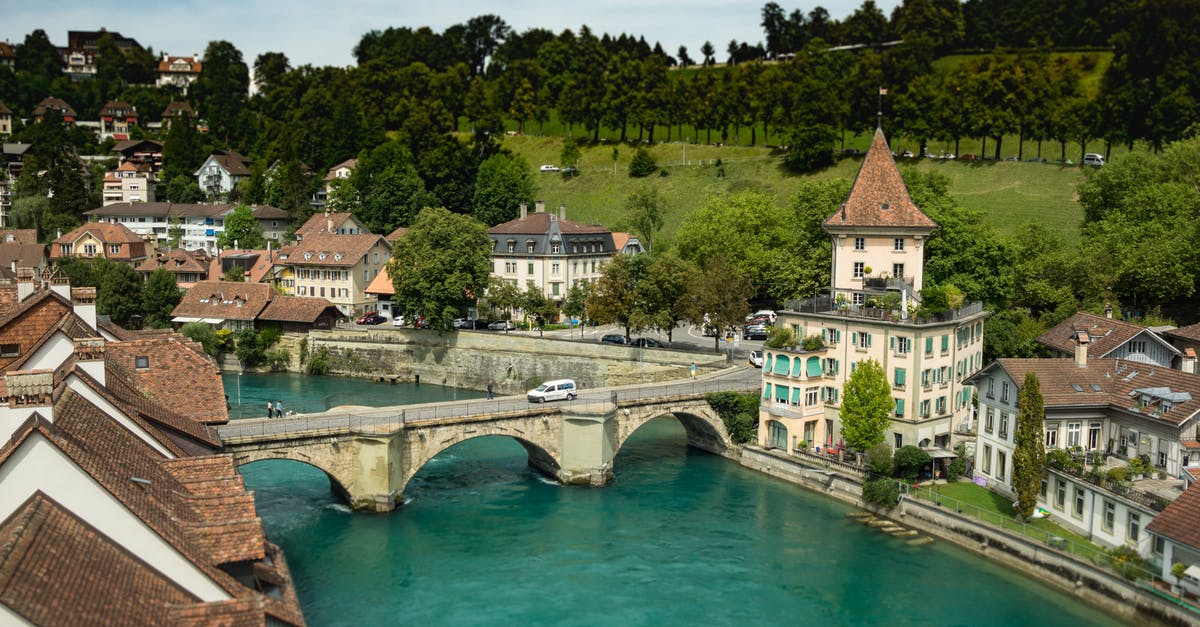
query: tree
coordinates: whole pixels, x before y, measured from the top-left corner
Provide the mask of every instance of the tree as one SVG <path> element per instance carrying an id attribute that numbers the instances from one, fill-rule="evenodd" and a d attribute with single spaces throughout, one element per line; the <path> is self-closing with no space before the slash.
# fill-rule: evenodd
<path id="1" fill-rule="evenodd" d="M 694 64 L 694 60 L 689 56 L 687 47 L 681 45 L 678 49 L 677 53 L 679 66 L 685 68 Z"/>
<path id="2" fill-rule="evenodd" d="M 895 452 L 895 471 L 897 476 L 911 483 L 917 479 L 922 468 L 931 461 L 930 455 L 919 447 L 912 445 L 905 445 Z"/>
<path id="3" fill-rule="evenodd" d="M 1036 507 L 1037 498 L 1045 471 L 1046 459 L 1044 444 L 1044 410 L 1039 378 L 1032 372 L 1027 372 L 1023 384 L 1018 393 L 1018 410 L 1013 457 L 1012 485 L 1018 497 L 1016 511 L 1024 517 L 1032 516 Z"/>
<path id="4" fill-rule="evenodd" d="M 239 205 L 225 219 L 225 229 L 217 236 L 217 243 L 220 248 L 248 250 L 264 248 L 266 243 L 259 226 L 250 208 L 245 205 Z"/>
<path id="5" fill-rule="evenodd" d="M 171 313 L 181 300 L 182 294 L 177 285 L 175 275 L 164 268 L 158 268 L 149 274 L 142 289 L 142 308 L 145 313 L 147 327 L 168 327 L 171 319 Z"/>
<path id="6" fill-rule="evenodd" d="M 539 328 L 539 335 L 542 335 L 542 328 L 558 317 L 558 307 L 556 303 L 545 295 L 542 289 L 533 282 L 528 282 L 524 293 L 521 295 L 520 306 L 527 318 L 532 317 Z"/>
<path id="7" fill-rule="evenodd" d="M 840 414 L 842 425 L 842 436 L 847 445 L 859 451 L 864 451 L 884 441 L 885 432 L 889 425 L 895 404 L 891 396 L 891 387 L 880 364 L 872 358 L 860 362 L 848 379 L 843 392 L 843 398 Z"/>
<path id="8" fill-rule="evenodd" d="M 581 323 L 580 328 L 582 338 L 582 328 L 588 322 L 585 318 L 586 308 L 586 301 L 590 291 L 591 283 L 584 281 L 576 281 L 568 291 L 562 305 L 562 313 L 567 316 L 573 321 L 579 319 Z"/>
<path id="9" fill-rule="evenodd" d="M 472 211 L 476 219 L 489 227 L 517 218 L 520 204 L 529 205 L 533 203 L 537 192 L 537 186 L 531 175 L 532 169 L 523 157 L 503 153 L 499 153 L 487 158 L 480 164 L 475 183 Z"/>
<path id="10" fill-rule="evenodd" d="M 645 318 L 645 326 L 657 329 L 667 334 L 668 342 L 672 342 L 674 328 L 682 321 L 687 319 L 689 306 L 688 291 L 698 270 L 694 265 L 681 259 L 674 253 L 654 255 L 647 269 L 645 280 L 639 284 L 640 300 L 643 305 L 642 314 Z"/>
<path id="11" fill-rule="evenodd" d="M 406 236 L 397 241 L 387 267 L 395 288 L 395 301 L 400 303 L 401 314 L 411 318 L 423 314 L 433 329 L 446 330 L 452 328 L 453 319 L 461 315 L 485 289 L 492 269 L 491 242 L 485 226 L 468 216 L 454 214 L 443 208 L 425 208 L 418 215 Z"/>
<path id="12" fill-rule="evenodd" d="M 242 114 L 246 109 L 249 84 L 249 70 L 239 50 L 231 43 L 224 41 L 214 41 L 209 43 L 204 54 L 203 70 L 193 86 L 192 91 L 199 104 L 199 112 L 209 123 L 210 133 L 228 146 L 234 139 L 242 139 L 244 135 L 240 122 Z"/>
<path id="13" fill-rule="evenodd" d="M 118 325 L 127 326 L 143 313 L 142 279 L 131 266 L 124 264 L 112 264 L 101 281 L 97 295 L 97 312 L 102 315 L 107 315 Z"/>
<path id="14" fill-rule="evenodd" d="M 563 142 L 563 147 L 560 154 L 560 161 L 566 173 L 568 168 L 574 168 L 576 174 L 582 157 L 580 147 L 576 141 L 569 139 Z"/>
<path id="15" fill-rule="evenodd" d="M 486 294 L 488 303 L 491 308 L 503 312 L 501 315 L 504 320 L 511 320 L 513 311 L 521 305 L 522 293 L 515 283 L 491 276 Z"/>
<path id="16" fill-rule="evenodd" d="M 616 324 L 624 328 L 626 340 L 630 339 L 631 334 L 639 332 L 648 327 L 648 323 L 640 297 L 639 286 L 647 271 L 648 259 L 643 255 L 618 255 L 604 266 L 602 276 L 593 286 L 586 305 L 591 320 L 598 324 Z"/>
<path id="17" fill-rule="evenodd" d="M 702 328 L 710 327 L 716 330 L 714 334 L 714 350 L 720 352 L 719 343 L 726 332 L 732 332 L 742 323 L 749 310 L 748 300 L 755 292 L 747 274 L 732 265 L 724 254 L 719 253 L 704 260 L 701 271 L 693 275 L 692 281 L 687 290 L 686 320 Z"/>
<path id="18" fill-rule="evenodd" d="M 212 357 L 217 357 L 220 351 L 221 340 L 218 337 L 212 326 L 205 322 L 201 322 L 197 321 L 184 324 L 178 330 L 180 334 L 201 344 L 205 352 Z"/>
<path id="19" fill-rule="evenodd" d="M 636 150 L 629 166 L 629 176 L 637 178 L 648 176 L 656 172 L 658 168 L 656 161 L 645 148 L 639 146 Z"/>
<path id="20" fill-rule="evenodd" d="M 709 67 L 715 64 L 715 49 L 713 45 L 710 41 L 705 41 L 700 50 L 703 57 L 703 63 L 704 67 Z"/>
<path id="21" fill-rule="evenodd" d="M 624 206 L 626 220 L 645 246 L 647 251 L 651 251 L 653 241 L 664 224 L 665 201 L 655 188 L 647 185 L 637 189 L 627 197 Z"/>

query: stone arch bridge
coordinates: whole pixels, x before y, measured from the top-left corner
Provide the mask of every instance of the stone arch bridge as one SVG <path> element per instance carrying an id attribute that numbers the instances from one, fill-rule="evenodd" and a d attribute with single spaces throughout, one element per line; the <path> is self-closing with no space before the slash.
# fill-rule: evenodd
<path id="1" fill-rule="evenodd" d="M 425 464 L 441 452 L 468 439 L 492 435 L 512 437 L 526 449 L 530 466 L 565 484 L 603 486 L 613 477 L 613 459 L 633 432 L 654 418 L 672 414 L 686 429 L 688 446 L 734 458 L 736 449 L 719 417 L 704 398 L 711 391 L 757 391 L 757 384 L 740 381 L 691 382 L 678 384 L 660 384 L 587 393 L 572 401 L 536 405 L 512 398 L 489 401 L 462 401 L 378 409 L 352 408 L 282 419 L 237 421 L 219 429 L 223 452 L 232 453 L 236 466 L 266 459 L 286 459 L 306 463 L 325 472 L 334 488 L 355 510 L 390 511 L 400 502 L 406 485 Z"/>

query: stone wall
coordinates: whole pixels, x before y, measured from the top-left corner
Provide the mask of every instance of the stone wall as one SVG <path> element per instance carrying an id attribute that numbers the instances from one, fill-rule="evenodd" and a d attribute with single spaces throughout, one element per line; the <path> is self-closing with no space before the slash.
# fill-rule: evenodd
<path id="1" fill-rule="evenodd" d="M 974 519 L 918 499 L 903 499 L 895 509 L 888 511 L 866 506 L 861 501 L 861 483 L 851 478 L 835 474 L 815 463 L 807 464 L 793 457 L 752 447 L 743 447 L 741 465 L 827 495 L 854 506 L 870 510 L 878 516 L 890 518 L 906 526 L 949 542 L 1035 578 L 1121 619 L 1142 624 L 1177 625 L 1195 625 L 1196 615 L 1107 570 L 1095 568 L 1090 564 L 1021 536 L 1005 532 Z"/>
<path id="2" fill-rule="evenodd" d="M 331 367 L 329 374 L 400 380 L 406 381 L 415 379 L 434 384 L 483 390 L 492 381 L 496 394 L 513 394 L 523 392 L 547 380 L 572 377 L 582 388 L 590 388 L 686 378 L 693 362 L 700 374 L 726 366 L 724 354 L 688 352 L 668 349 L 652 349 L 492 332 L 438 332 L 423 330 L 379 328 L 314 331 L 307 334 L 307 358 L 325 350 Z M 297 349 L 292 363 L 296 371 L 303 371 Z"/>

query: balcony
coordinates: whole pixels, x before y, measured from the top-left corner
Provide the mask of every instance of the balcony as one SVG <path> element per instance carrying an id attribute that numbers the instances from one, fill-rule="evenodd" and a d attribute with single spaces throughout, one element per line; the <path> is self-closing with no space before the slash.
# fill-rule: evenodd
<path id="1" fill-rule="evenodd" d="M 870 320 L 889 321 L 918 326 L 951 322 L 975 316 L 984 311 L 982 302 L 976 302 L 965 305 L 959 309 L 946 311 L 929 317 L 899 319 L 898 313 L 884 309 L 860 305 L 844 304 L 840 307 L 829 294 L 823 294 L 811 298 L 787 301 L 782 311 L 789 312 L 819 314 Z"/>
<path id="2" fill-rule="evenodd" d="M 913 277 L 896 277 L 879 276 L 875 277 L 863 277 L 863 288 L 884 290 L 888 289 L 913 291 L 914 281 Z"/>

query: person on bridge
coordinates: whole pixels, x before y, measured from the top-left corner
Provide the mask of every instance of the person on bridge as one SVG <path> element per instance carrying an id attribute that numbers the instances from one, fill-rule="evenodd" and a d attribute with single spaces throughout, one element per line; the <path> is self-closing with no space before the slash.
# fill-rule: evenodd
<path id="1" fill-rule="evenodd" d="M 267 400 L 267 415 L 268 419 L 272 418 L 273 416 L 273 406 L 271 402 Z"/>
<path id="2" fill-rule="evenodd" d="M 489 381 L 487 388 L 487 399 L 490 400 L 494 399 L 493 387 L 493 383 Z"/>
<path id="3" fill-rule="evenodd" d="M 693 362 L 690 367 L 690 371 L 691 379 L 695 380 L 696 378 L 696 366 L 694 362 Z"/>
<path id="4" fill-rule="evenodd" d="M 284 417 L 284 410 L 280 400 L 275 401 L 275 411 L 276 417 Z"/>

